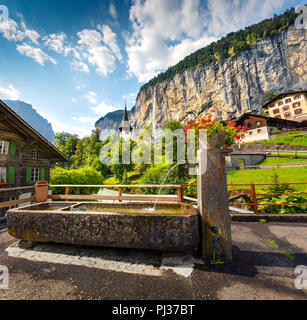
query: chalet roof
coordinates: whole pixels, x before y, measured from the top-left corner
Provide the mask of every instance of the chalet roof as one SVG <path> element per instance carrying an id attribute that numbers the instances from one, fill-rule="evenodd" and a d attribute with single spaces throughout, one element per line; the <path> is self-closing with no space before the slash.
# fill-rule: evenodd
<path id="1" fill-rule="evenodd" d="M 31 138 L 39 143 L 43 144 L 44 149 L 47 149 L 50 153 L 54 154 L 54 158 L 59 160 L 59 162 L 65 162 L 69 159 L 59 150 L 51 143 L 33 128 L 17 114 L 0 99 L 0 116 L 4 117 L 0 121 L 9 120 L 13 123 L 14 128 L 23 136 L 25 140 Z"/>
<path id="2" fill-rule="evenodd" d="M 282 96 L 292 94 L 306 94 L 307 92 L 307 91 L 303 90 L 300 90 L 298 91 L 284 92 L 279 94 L 275 97 L 270 100 L 263 105 L 262 108 L 265 108 L 270 104 L 277 99 L 278 99 Z"/>
<path id="3" fill-rule="evenodd" d="M 235 122 L 239 123 L 245 120 L 248 116 L 252 116 L 254 117 L 263 119 L 272 121 L 285 122 L 285 123 L 297 125 L 299 127 L 301 126 L 301 122 L 290 120 L 278 118 L 278 119 L 276 118 L 260 115 L 252 113 L 245 113 L 238 118 L 234 120 Z"/>

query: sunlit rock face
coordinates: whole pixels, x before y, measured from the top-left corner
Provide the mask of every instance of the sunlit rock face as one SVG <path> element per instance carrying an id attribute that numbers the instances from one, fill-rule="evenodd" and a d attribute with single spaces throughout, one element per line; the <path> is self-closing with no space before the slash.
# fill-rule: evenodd
<path id="1" fill-rule="evenodd" d="M 215 65 L 188 70 L 175 76 L 172 80 L 162 82 L 156 86 L 156 107 L 153 108 L 154 87 L 148 87 L 139 93 L 134 111 L 130 116 L 131 123 L 134 128 L 139 127 L 145 128 L 151 124 L 153 118 L 155 118 L 157 128 L 161 127 L 170 120 L 175 120 L 186 122 L 205 113 L 212 106 L 223 119 L 239 116 L 249 110 L 260 111 L 265 95 L 270 92 L 285 92 L 302 88 L 307 90 L 307 30 L 297 30 L 293 25 L 272 37 L 268 37 L 234 57 L 222 61 Z M 155 108 L 155 117 L 151 114 Z"/>

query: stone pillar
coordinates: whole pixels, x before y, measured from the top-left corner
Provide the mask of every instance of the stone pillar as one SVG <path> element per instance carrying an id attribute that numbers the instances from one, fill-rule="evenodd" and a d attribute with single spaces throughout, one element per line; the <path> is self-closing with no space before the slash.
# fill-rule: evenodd
<path id="1" fill-rule="evenodd" d="M 198 206 L 202 222 L 202 230 L 201 253 L 204 258 L 212 258 L 213 252 L 215 252 L 215 256 L 232 263 L 232 245 L 230 219 L 229 202 L 227 188 L 225 154 L 220 147 L 223 143 L 223 135 L 221 132 L 219 139 L 209 143 L 207 150 L 203 149 L 198 152 Z"/>

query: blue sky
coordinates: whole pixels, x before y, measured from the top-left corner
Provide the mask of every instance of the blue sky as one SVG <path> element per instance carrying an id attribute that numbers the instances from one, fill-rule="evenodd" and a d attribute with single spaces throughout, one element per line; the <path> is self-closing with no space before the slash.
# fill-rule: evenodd
<path id="1" fill-rule="evenodd" d="M 189 54 L 230 32 L 260 21 L 291 7 L 295 7 L 305 1 L 273 0 L 208 0 L 204 1 L 198 0 L 111 0 L 0 0 L 0 4 L 9 7 L 9 23 L 4 26 L 0 24 L 0 99 L 19 99 L 33 105 L 39 113 L 50 121 L 55 132 L 66 131 L 84 136 L 90 133 L 96 120 L 110 111 L 123 108 L 125 98 L 129 109 L 133 107 L 140 86 L 159 72 L 176 63 Z"/>

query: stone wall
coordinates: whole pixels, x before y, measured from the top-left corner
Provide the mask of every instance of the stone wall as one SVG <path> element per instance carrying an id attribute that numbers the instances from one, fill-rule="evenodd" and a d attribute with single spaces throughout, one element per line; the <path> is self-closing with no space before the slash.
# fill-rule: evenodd
<path id="1" fill-rule="evenodd" d="M 240 169 L 240 164 L 242 160 L 245 166 L 253 166 L 258 164 L 263 161 L 266 157 L 264 154 L 232 154 L 228 156 L 227 156 L 225 160 L 226 160 L 226 166 L 227 170 L 236 170 Z"/>

